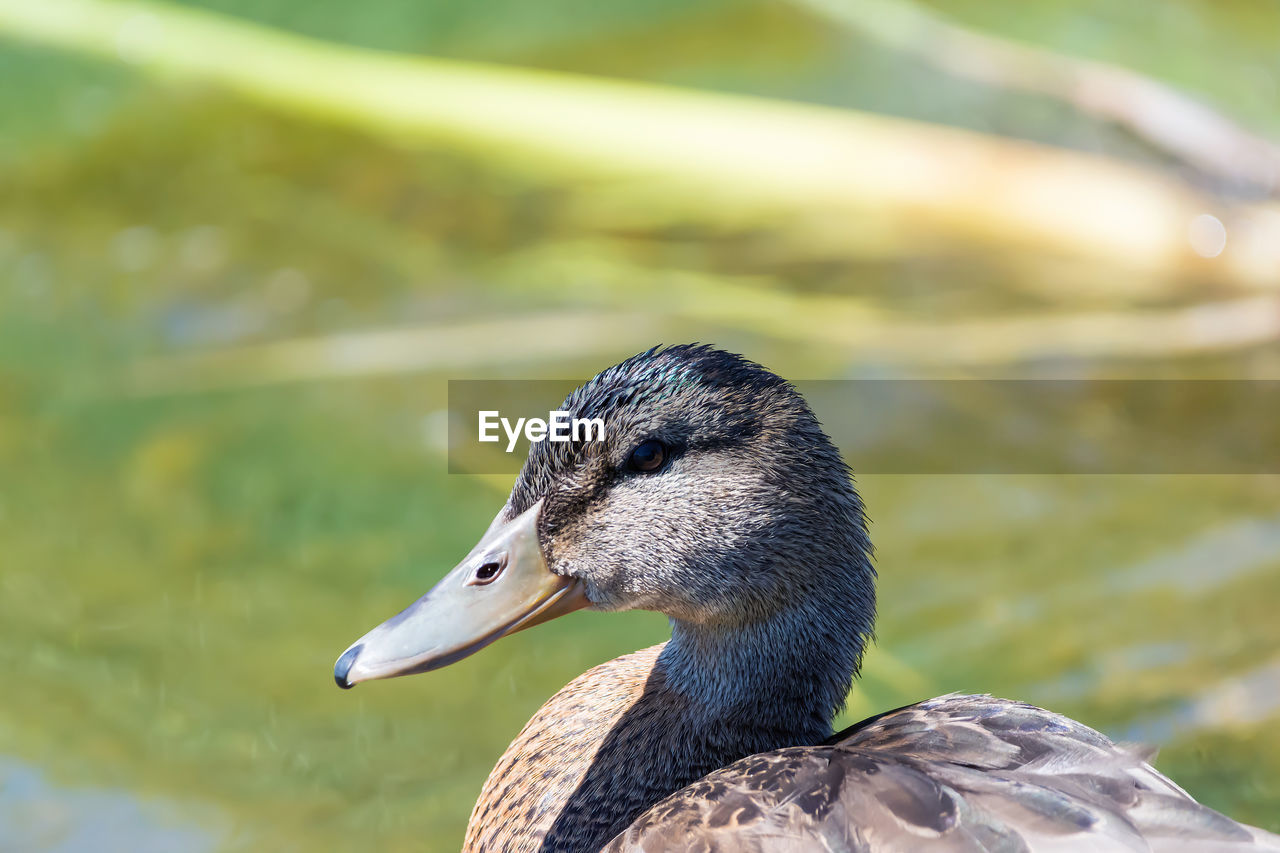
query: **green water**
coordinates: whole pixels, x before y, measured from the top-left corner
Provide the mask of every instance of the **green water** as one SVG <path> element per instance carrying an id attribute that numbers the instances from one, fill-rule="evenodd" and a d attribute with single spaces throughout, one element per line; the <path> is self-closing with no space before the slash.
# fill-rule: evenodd
<path id="1" fill-rule="evenodd" d="M 1066 312 L 1107 298 L 1039 287 L 984 256 L 872 263 L 794 254 L 783 236 L 706 230 L 693 221 L 646 229 L 595 228 L 574 210 L 592 188 L 545 185 L 459 151 L 413 149 L 260 110 L 217 92 L 141 80 L 121 69 L 0 42 L 0 64 L 29 85 L 1 88 L 0 203 L 0 660 L 8 685 L 0 710 L 0 755 L 41 769 L 55 784 L 121 791 L 191 807 L 191 821 L 234 850 L 455 849 L 482 779 L 511 736 L 555 689 L 593 664 L 664 638 L 665 622 L 654 614 L 579 614 L 519 635 L 441 672 L 339 692 L 331 683 L 332 660 L 352 640 L 420 594 L 467 550 L 504 499 L 505 481 L 446 474 L 440 420 L 448 378 L 583 376 L 656 341 L 713 340 L 799 379 L 855 375 L 869 367 L 762 320 L 739 319 L 780 293 L 892 310 L 919 321 L 1031 311 Z M 1239 818 L 1280 830 L 1280 621 L 1280 478 L 1256 476 L 973 476 L 862 477 L 882 577 L 878 644 L 850 701 L 849 718 L 951 690 L 989 692 L 1046 704 L 1117 736 L 1161 744 L 1159 766 L 1201 799 Z M 837 38 L 790 6 L 704 3 L 696 7 L 619 5 L 615 15 L 492 31 L 457 5 L 419 4 L 422 21 L 395 3 L 348 26 L 348 6 L 301 21 L 303 4 L 273 3 L 268 22 L 379 47 L 455 53 L 865 106 L 947 120 L 949 99 L 915 94 L 930 72 L 903 66 L 916 86 L 844 82 L 844 71 L 895 61 Z M 498 339 L 481 336 L 413 370 L 268 383 L 252 357 L 220 372 L 164 360 L 223 348 L 362 330 L 487 322 L 500 317 L 515 331 Z M 1176 79 L 1200 68 L 1165 69 L 1138 35 L 1148 23 L 1099 12 L 1062 31 L 1048 10 L 1003 24 L 1070 48 L 1093 28 L 1097 52 Z M 539 327 L 529 318 L 585 309 L 609 313 L 617 340 L 529 360 Z M 1174 375 L 1259 375 L 1275 369 L 1275 352 L 1256 350 L 1199 360 L 1067 365 L 1071 370 Z M 1274 56 L 1250 59 L 1251 34 L 1227 63 L 1196 80 L 1244 117 L 1265 113 L 1243 80 L 1280 80 Z M 1204 50 L 1276 24 L 1265 12 L 1212 15 L 1202 3 L 1155 21 L 1170 40 L 1198 20 L 1215 26 Z M 1064 120 L 1028 107 L 1000 118 L 1000 130 L 1053 138 Z M 727 292 L 746 307 L 724 320 L 689 307 Z M 251 3 L 218 6 L 249 15 Z"/>

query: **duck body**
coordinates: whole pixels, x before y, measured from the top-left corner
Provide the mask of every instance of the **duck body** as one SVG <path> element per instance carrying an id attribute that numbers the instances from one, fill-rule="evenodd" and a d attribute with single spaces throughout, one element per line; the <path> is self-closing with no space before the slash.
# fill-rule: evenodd
<path id="1" fill-rule="evenodd" d="M 664 644 L 612 660 L 578 677 L 548 701 L 517 736 L 485 782 L 468 827 L 463 853 L 498 850 L 513 853 L 596 851 L 627 853 L 675 851 L 952 851 L 1114 850 L 1119 851 L 1236 851 L 1280 849 L 1280 838 L 1235 822 L 1200 804 L 1150 765 L 1144 751 L 1120 746 L 1079 722 L 1027 704 L 987 696 L 951 694 L 872 717 L 816 744 L 776 746 L 776 733 L 709 733 L 687 700 L 667 686 L 660 658 Z"/>
<path id="2" fill-rule="evenodd" d="M 604 663 L 570 682 L 546 703 L 517 736 L 492 771 L 473 810 L 464 846 L 465 851 L 597 850 L 625 828 L 632 819 L 668 795 L 739 758 L 706 741 L 685 698 L 668 689 L 657 662 L 662 646 L 656 646 Z M 529 774 L 537 774 L 537 785 L 529 784 Z"/>
<path id="3" fill-rule="evenodd" d="M 1280 849 L 1280 837 L 1240 824 L 1202 805 L 1148 763 L 1143 751 L 1119 746 L 1096 731 L 1060 715 L 1027 704 L 980 695 L 951 694 L 894 711 L 857 724 L 820 746 L 787 748 L 742 759 L 669 796 L 638 817 L 603 850 L 608 853 L 673 850 L 728 851 L 847 851 L 851 853 L 889 851 L 1235 851 Z"/>
<path id="4" fill-rule="evenodd" d="M 1051 711 L 987 696 L 945 696 L 882 714 L 834 735 L 831 728 L 858 671 L 876 614 L 875 577 L 862 502 L 844 461 L 794 387 L 757 364 L 709 347 L 689 345 L 647 351 L 601 373 L 569 396 L 559 409 L 606 423 L 603 440 L 534 444 L 506 504 L 472 552 L 425 596 L 354 643 L 334 665 L 339 686 L 445 667 L 504 636 L 584 607 L 602 611 L 645 609 L 665 613 L 673 629 L 669 642 L 599 665 L 555 694 L 526 725 L 493 769 L 472 812 L 464 846 L 465 853 L 638 853 L 642 851 L 856 851 L 1205 850 L 1280 849 L 1280 837 L 1238 823 L 1199 804 L 1149 764 L 1145 755 Z"/>

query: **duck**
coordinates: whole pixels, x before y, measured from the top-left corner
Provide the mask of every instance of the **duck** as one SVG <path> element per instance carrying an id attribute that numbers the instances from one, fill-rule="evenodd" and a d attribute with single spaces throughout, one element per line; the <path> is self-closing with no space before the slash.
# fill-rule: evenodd
<path id="1" fill-rule="evenodd" d="M 604 434 L 581 440 L 533 443 L 507 500 L 473 550 L 429 592 L 346 648 L 334 666 L 338 686 L 429 671 L 457 662 L 506 636 L 577 611 L 655 610 L 670 620 L 670 640 L 591 668 L 551 697 L 515 737 L 484 783 L 465 832 L 464 853 L 639 853 L 643 851 L 799 851 L 1280 850 L 1280 837 L 1235 821 L 1201 804 L 1152 766 L 1150 751 L 1117 743 L 1084 724 L 1023 702 L 955 693 L 884 712 L 836 733 L 832 729 L 858 674 L 876 619 L 876 575 L 866 513 L 849 467 L 795 386 L 760 365 L 711 345 L 685 344 L 649 349 L 601 372 L 572 392 L 559 408 L 579 418 L 603 418 Z"/>

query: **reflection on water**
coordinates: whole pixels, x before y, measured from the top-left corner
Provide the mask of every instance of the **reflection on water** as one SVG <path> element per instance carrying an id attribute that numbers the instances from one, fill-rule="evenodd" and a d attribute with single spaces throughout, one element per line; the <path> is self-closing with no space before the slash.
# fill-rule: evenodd
<path id="1" fill-rule="evenodd" d="M 1026 687 L 1027 695 L 1034 697 L 1036 702 L 1050 708 L 1066 700 L 1077 700 L 1097 691 L 1109 673 L 1124 672 L 1140 672 L 1144 670 L 1168 666 L 1185 661 L 1195 655 L 1195 651 L 1189 644 L 1181 642 L 1141 643 L 1133 646 L 1109 650 L 1083 666 L 1071 669 L 1049 680 Z"/>
<path id="2" fill-rule="evenodd" d="M 1080 584 L 1062 588 L 1055 586 L 1043 592 L 1027 594 L 1012 603 L 1004 613 L 1011 625 L 1034 626 L 1053 614 L 1072 606 L 1083 607 L 1101 600 L 1114 601 L 1126 595 L 1136 595 L 1151 589 L 1171 589 L 1188 598 L 1202 595 L 1236 580 L 1275 566 L 1280 554 L 1280 517 L 1242 519 L 1195 534 L 1187 540 L 1130 565 L 1106 571 L 1098 585 Z M 965 622 L 951 629 L 934 632 L 927 638 L 930 643 L 952 647 L 977 646 L 986 641 Z M 969 587 L 968 594 L 976 599 L 983 591 Z"/>
<path id="3" fill-rule="evenodd" d="M 1234 726 L 1246 726 L 1264 721 L 1280 711 L 1280 658 L 1276 658 L 1242 674 L 1210 684 L 1171 711 L 1136 720 L 1122 731 L 1111 733 L 1119 740 L 1138 743 L 1161 744 L 1202 730 Z"/>
<path id="4" fill-rule="evenodd" d="M 1109 583 L 1115 591 L 1134 591 L 1156 586 L 1171 586 L 1186 594 L 1200 594 L 1275 563 L 1280 552 L 1280 517 L 1266 519 L 1244 519 L 1207 532 L 1174 549 L 1110 575 Z"/>
<path id="5" fill-rule="evenodd" d="M 179 851 L 194 853 L 213 850 L 223 842 L 226 833 L 217 829 L 217 821 L 204 816 L 198 824 L 185 816 L 189 810 L 164 801 L 144 800 L 121 790 L 61 787 L 47 779 L 37 768 L 9 758 L 0 761 L 0 853 L 67 853 L 125 851 L 140 853 Z"/>

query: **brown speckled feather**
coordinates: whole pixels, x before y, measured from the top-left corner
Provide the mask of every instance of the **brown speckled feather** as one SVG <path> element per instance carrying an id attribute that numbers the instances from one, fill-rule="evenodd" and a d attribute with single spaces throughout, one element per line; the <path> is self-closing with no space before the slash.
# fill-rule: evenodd
<path id="1" fill-rule="evenodd" d="M 1280 850 L 1280 837 L 1243 826 L 1196 802 L 1144 760 L 1143 756 L 1070 719 L 1026 704 L 980 696 L 949 695 L 881 715 L 842 732 L 823 746 L 790 748 L 748 757 L 713 773 L 656 804 L 604 849 L 612 853 L 672 851 L 1004 851 L 1053 850 L 1184 851 Z"/>
<path id="2" fill-rule="evenodd" d="M 597 850 L 653 803 L 740 756 L 741 752 L 727 752 L 698 727 L 696 714 L 682 696 L 666 687 L 662 669 L 656 662 L 664 644 L 615 659 L 581 675 L 552 697 L 520 732 L 493 769 L 474 808 L 465 838 L 464 851 Z"/>
<path id="3" fill-rule="evenodd" d="M 609 733 L 640 698 L 660 647 L 654 647 L 601 664 L 568 684 L 550 699 L 523 728 L 492 770 L 473 809 L 464 844 L 464 851 L 538 851 L 570 796 L 585 780 Z M 617 773 L 596 783 L 613 789 L 610 794 L 643 800 L 645 793 L 622 783 L 624 775 L 620 766 Z M 620 758 L 633 761 L 641 757 L 630 750 Z"/>

